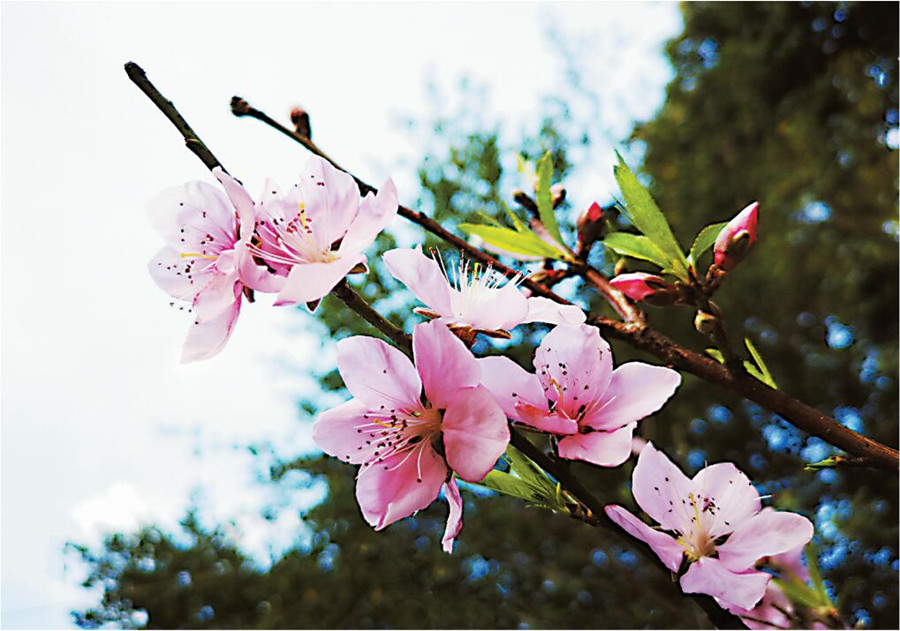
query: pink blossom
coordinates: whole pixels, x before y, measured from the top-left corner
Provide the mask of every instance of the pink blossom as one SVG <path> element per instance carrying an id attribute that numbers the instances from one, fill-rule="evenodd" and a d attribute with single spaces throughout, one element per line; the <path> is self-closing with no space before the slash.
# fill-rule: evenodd
<path id="1" fill-rule="evenodd" d="M 241 270 L 248 287 L 263 292 L 278 292 L 276 305 L 315 301 L 325 296 L 349 273 L 357 269 L 365 270 L 366 257 L 363 252 L 394 217 L 398 209 L 397 192 L 391 180 L 387 180 L 377 195 L 369 194 L 360 199 L 358 187 L 351 176 L 335 168 L 324 159 L 313 155 L 308 162 L 299 182 L 285 193 L 281 193 L 275 184 L 269 180 L 261 200 L 255 207 L 255 216 L 250 213 L 253 203 L 241 186 L 225 187 L 238 210 L 247 209 L 246 216 L 254 216 L 254 222 L 242 227 L 240 248 L 250 254 L 240 260 L 249 267 Z M 261 262 L 267 267 L 264 274 L 254 262 Z"/>
<path id="2" fill-rule="evenodd" d="M 645 542 L 672 572 L 678 572 L 685 557 L 691 564 L 679 581 L 684 592 L 709 594 L 726 604 L 752 610 L 764 595 L 771 575 L 755 569 L 756 563 L 763 557 L 784 553 L 808 542 L 813 535 L 813 524 L 803 516 L 761 507 L 759 494 L 745 475 L 731 463 L 717 463 L 703 469 L 690 479 L 661 452 L 649 442 L 639 456 L 632 478 L 632 489 L 637 505 L 660 525 L 652 528 L 619 505 L 609 505 L 604 508 L 609 518 L 633 536 Z"/>
<path id="3" fill-rule="evenodd" d="M 759 203 L 753 202 L 745 208 L 729 222 L 720 232 L 714 244 L 714 261 L 716 266 L 724 270 L 731 270 L 742 260 L 756 240 L 757 234 Z"/>
<path id="4" fill-rule="evenodd" d="M 176 299 L 189 302 L 194 320 L 182 349 L 182 363 L 208 358 L 220 352 L 230 337 L 240 311 L 244 286 L 238 271 L 238 256 L 235 249 L 238 238 L 238 218 L 235 209 L 223 193 L 205 182 L 193 181 L 181 186 L 168 189 L 157 195 L 149 204 L 148 211 L 155 228 L 167 243 L 149 263 L 150 274 L 158 285 Z M 213 173 L 223 184 L 240 188 L 239 184 L 218 167 Z M 252 207 L 248 218 L 252 225 Z"/>
<path id="5" fill-rule="evenodd" d="M 313 428 L 313 439 L 324 452 L 360 466 L 355 494 L 365 519 L 378 530 L 431 504 L 446 482 L 445 493 L 451 508 L 443 545 L 448 549 L 461 526 L 462 502 L 451 474 L 473 483 L 482 480 L 506 449 L 510 436 L 504 413 L 482 383 L 481 367 L 465 345 L 440 322 L 420 323 L 413 331 L 414 364 L 400 351 L 379 340 L 361 335 L 338 341 L 338 368 L 353 399 L 321 414 Z"/>
<path id="6" fill-rule="evenodd" d="M 564 458 L 582 460 L 602 466 L 618 466 L 631 454 L 633 433 L 638 421 L 658 410 L 674 392 L 682 380 L 676 371 L 638 362 L 625 363 L 614 370 L 610 347 L 595 327 L 584 325 L 560 325 L 546 335 L 536 352 L 534 363 L 537 374 L 527 372 L 509 358 L 494 356 L 480 359 L 484 384 L 494 395 L 509 418 L 538 430 L 561 437 L 558 444 L 559 455 Z"/>
<path id="7" fill-rule="evenodd" d="M 664 279 L 656 275 L 640 272 L 635 272 L 631 273 L 620 274 L 610 280 L 610 284 L 629 298 L 637 302 L 641 301 L 649 297 L 662 291 L 666 291 L 670 286 Z"/>
<path id="8" fill-rule="evenodd" d="M 562 305 L 542 297 L 527 297 L 518 287 L 518 281 L 506 279 L 494 273 L 490 266 L 486 268 L 461 259 L 451 275 L 441 260 L 426 256 L 419 245 L 414 249 L 395 249 L 384 253 L 384 261 L 392 275 L 408 287 L 429 309 L 429 314 L 449 326 L 457 328 L 469 328 L 479 331 L 508 330 L 522 323 L 535 322 L 561 323 L 566 322 L 578 323 L 586 321 L 584 312 L 575 305 Z"/>

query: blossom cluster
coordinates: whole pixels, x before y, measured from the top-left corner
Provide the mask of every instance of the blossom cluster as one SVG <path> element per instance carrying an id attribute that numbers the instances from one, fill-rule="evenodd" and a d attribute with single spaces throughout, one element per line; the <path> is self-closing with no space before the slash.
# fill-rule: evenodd
<path id="1" fill-rule="evenodd" d="M 493 270 L 461 260 L 448 266 L 437 251 L 428 256 L 418 247 L 393 249 L 382 256 L 385 267 L 423 303 L 415 311 L 427 319 L 412 330 L 412 357 L 379 339 L 357 335 L 337 342 L 337 365 L 351 399 L 318 415 L 312 438 L 324 452 L 359 467 L 355 492 L 363 518 L 378 531 L 427 507 L 443 494 L 450 508 L 442 545 L 450 553 L 462 527 L 463 502 L 457 480 L 478 484 L 495 468 L 510 444 L 510 427 L 553 437 L 555 457 L 615 468 L 631 458 L 638 422 L 660 410 L 679 387 L 682 378 L 674 369 L 633 361 L 615 367 L 611 348 L 579 307 L 525 294 L 517 279 L 500 278 Z M 209 358 L 222 350 L 234 329 L 244 298 L 253 299 L 256 292 L 275 294 L 274 305 L 306 304 L 312 309 L 349 274 L 368 272 L 366 251 L 398 212 L 397 190 L 389 179 L 376 194 L 361 195 L 354 179 L 321 158 L 312 158 L 296 184 L 285 192 L 269 181 L 256 202 L 239 182 L 219 168 L 213 171 L 224 191 L 199 181 L 162 192 L 150 204 L 151 218 L 167 245 L 149 262 L 151 276 L 172 297 L 187 304 L 194 317 L 181 355 L 184 362 Z M 771 557 L 796 554 L 812 537 L 812 524 L 800 515 L 763 508 L 760 496 L 748 478 L 731 463 L 716 463 L 689 478 L 650 442 L 643 447 L 634 469 L 632 489 L 637 505 L 659 525 L 652 527 L 618 504 L 605 507 L 610 520 L 647 545 L 678 578 L 683 592 L 709 594 L 738 615 L 766 617 L 758 610 L 784 598 L 757 564 Z M 501 354 L 478 358 L 470 350 L 476 335 L 509 338 L 511 329 L 532 321 L 553 325 L 534 353 L 533 372 Z M 756 239 L 756 206 L 725 227 L 715 242 L 715 265 L 727 271 Z M 612 282 L 636 301 L 660 291 L 665 281 L 631 275 Z M 595 203 L 590 216 L 595 224 L 603 215 Z"/>

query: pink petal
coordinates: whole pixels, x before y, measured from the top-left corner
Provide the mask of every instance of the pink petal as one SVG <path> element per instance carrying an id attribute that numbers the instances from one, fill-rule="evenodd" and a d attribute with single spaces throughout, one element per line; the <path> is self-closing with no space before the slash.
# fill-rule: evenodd
<path id="1" fill-rule="evenodd" d="M 731 572 L 718 559 L 703 557 L 696 562 L 692 564 L 680 581 L 682 589 L 685 593 L 702 593 L 710 595 L 729 603 L 745 609 L 753 609 L 763 596 L 771 576 L 764 572 L 755 571 L 739 573 Z"/>
<path id="2" fill-rule="evenodd" d="M 769 630 L 774 629 L 791 629 L 791 619 L 783 612 L 791 612 L 793 608 L 790 602 L 780 589 L 770 582 L 767 587 L 763 599 L 752 609 L 742 608 L 717 598 L 716 600 L 718 604 L 733 614 L 740 616 L 749 629 Z"/>
<path id="3" fill-rule="evenodd" d="M 182 348 L 181 362 L 186 363 L 206 359 L 219 353 L 224 347 L 232 332 L 240 311 L 241 303 L 240 294 L 230 307 L 211 319 L 199 321 L 194 319 Z"/>
<path id="4" fill-rule="evenodd" d="M 632 476 L 632 492 L 636 501 L 642 510 L 665 529 L 686 532 L 690 529 L 693 510 L 688 495 L 694 491 L 693 482 L 685 476 L 683 472 L 650 442 L 641 451 Z"/>
<path id="5" fill-rule="evenodd" d="M 294 264 L 275 303 L 277 306 L 294 303 L 303 303 L 321 299 L 333 289 L 357 264 L 365 262 L 366 257 L 360 254 L 336 259 L 330 262 L 300 263 Z"/>
<path id="6" fill-rule="evenodd" d="M 480 482 L 505 451 L 510 439 L 510 434 L 505 415 L 487 389 L 482 386 L 459 390 L 446 410 L 441 427 L 447 462 L 452 470 L 456 472 L 462 479 L 471 482 Z"/>
<path id="7" fill-rule="evenodd" d="M 503 356 L 491 356 L 478 359 L 478 363 L 481 368 L 481 382 L 492 394 L 507 416 L 518 421 L 517 403 L 522 402 L 537 407 L 542 407 L 544 415 L 548 413 L 546 403 L 540 383 L 537 377 L 525 370 L 512 360 Z"/>
<path id="8" fill-rule="evenodd" d="M 524 402 L 518 402 L 516 406 L 516 415 L 513 419 L 540 431 L 558 435 L 570 436 L 578 433 L 579 428 L 577 422 L 555 412 L 551 413 L 546 411 L 546 403 L 541 407 L 536 407 Z"/>
<path id="9" fill-rule="evenodd" d="M 191 263 L 190 259 L 183 258 L 178 251 L 169 247 L 165 247 L 156 254 L 148 264 L 148 270 L 151 276 L 158 286 L 172 296 L 179 299 L 192 301 L 194 296 L 206 286 L 212 279 L 215 272 L 214 266 L 209 262 L 204 266 L 202 260 L 196 269 Z M 186 268 L 190 266 L 192 271 L 188 272 Z"/>
<path id="10" fill-rule="evenodd" d="M 356 497 L 364 517 L 370 525 L 379 530 L 428 506 L 436 498 L 449 473 L 445 460 L 424 440 L 413 454 L 400 453 L 392 455 L 381 462 L 361 468 L 357 481 Z"/>
<path id="11" fill-rule="evenodd" d="M 607 516 L 630 535 L 646 543 L 660 559 L 666 567 L 673 572 L 677 572 L 681 564 L 684 548 L 671 536 L 652 528 L 622 507 L 617 505 L 607 505 L 604 509 Z"/>
<path id="12" fill-rule="evenodd" d="M 527 301 L 528 311 L 522 323 L 542 322 L 553 324 L 581 324 L 585 322 L 586 316 L 583 310 L 576 305 L 564 305 L 543 297 L 529 297 Z"/>
<path id="13" fill-rule="evenodd" d="M 387 252 L 383 255 L 383 259 L 388 269 L 393 276 L 409 288 L 418 299 L 432 310 L 443 316 L 452 316 L 452 310 L 450 300 L 450 287 L 439 264 L 433 259 L 424 255 L 420 245 L 413 249 L 395 249 Z"/>
<path id="14" fill-rule="evenodd" d="M 362 416 L 370 410 L 367 405 L 356 399 L 352 399 L 320 414 L 313 426 L 312 437 L 317 446 L 326 453 L 347 462 L 355 464 L 360 464 L 367 461 L 370 455 L 366 441 L 370 438 L 370 434 L 358 431 L 361 426 L 367 426 L 372 423 Z"/>
<path id="15" fill-rule="evenodd" d="M 357 215 L 360 203 L 359 188 L 350 175 L 337 169 L 325 160 L 317 156 L 310 156 L 294 194 L 299 194 L 299 201 L 303 203 L 303 210 L 315 238 L 322 244 L 331 244 L 343 237 Z M 295 207 L 299 213 L 299 203 Z"/>
<path id="16" fill-rule="evenodd" d="M 256 217 L 256 213 L 255 204 L 250 196 L 238 180 L 226 173 L 222 167 L 216 167 L 211 171 L 224 188 L 227 195 L 239 218 L 242 233 L 247 235 L 251 234 L 254 228 Z"/>
<path id="17" fill-rule="evenodd" d="M 612 430 L 640 420 L 660 409 L 681 383 L 680 373 L 670 369 L 638 362 L 631 362 L 621 365 L 613 371 L 608 386 L 596 408 L 588 412 L 581 424 L 595 429 Z"/>
<path id="18" fill-rule="evenodd" d="M 193 311 L 196 319 L 203 321 L 210 320 L 222 313 L 233 309 L 235 301 L 240 301 L 241 287 L 236 274 L 215 274 L 205 288 L 194 297 L 193 304 Z"/>
<path id="19" fill-rule="evenodd" d="M 478 295 L 474 300 L 468 295 L 457 292 L 451 292 L 451 304 L 453 308 L 453 323 L 467 325 L 477 329 L 491 330 L 506 329 L 511 329 L 523 322 L 528 313 L 528 306 L 527 299 L 514 283 L 508 282 L 498 289 L 481 288 L 476 290 Z"/>
<path id="20" fill-rule="evenodd" d="M 615 467 L 625 462 L 631 456 L 632 438 L 636 424 L 631 424 L 612 432 L 596 431 L 575 434 L 561 439 L 559 443 L 559 454 L 562 458 L 586 461 L 603 467 Z"/>
<path id="21" fill-rule="evenodd" d="M 360 201 L 358 213 L 341 241 L 340 251 L 349 253 L 362 251 L 372 244 L 377 236 L 390 222 L 396 216 L 398 208 L 398 199 L 396 187 L 389 178 L 376 195 L 369 194 Z"/>
<path id="22" fill-rule="evenodd" d="M 413 349 L 416 367 L 421 378 L 427 400 L 440 409 L 446 408 L 455 400 L 460 389 L 473 387 L 481 384 L 481 370 L 475 358 L 462 341 L 440 322 L 434 321 L 417 325 L 413 332 Z"/>
<path id="23" fill-rule="evenodd" d="M 200 242 L 209 233 L 216 242 L 230 246 L 236 239 L 236 221 L 235 212 L 226 196 L 214 186 L 202 181 L 192 181 L 180 186 L 164 190 L 151 199 L 147 209 L 152 225 L 169 246 L 181 252 L 200 250 Z"/>
<path id="24" fill-rule="evenodd" d="M 443 485 L 444 494 L 449 506 L 449 513 L 442 539 L 443 551 L 449 554 L 453 552 L 453 544 L 455 539 L 461 530 L 463 525 L 462 521 L 463 503 L 455 477 L 451 477 L 449 481 Z"/>
<path id="25" fill-rule="evenodd" d="M 747 476 L 732 463 L 723 462 L 707 466 L 696 474 L 693 479 L 694 486 L 700 494 L 715 501 L 716 513 L 708 523 L 709 534 L 714 538 L 731 531 L 746 520 L 760 511 L 761 505 L 759 494 Z"/>
<path id="26" fill-rule="evenodd" d="M 728 271 L 741 260 L 742 254 L 738 256 L 728 251 L 731 240 L 741 231 L 746 231 L 749 237 L 748 246 L 752 245 L 756 240 L 758 225 L 758 215 L 759 205 L 756 201 L 746 207 L 732 219 L 728 223 L 720 232 L 714 244 L 714 261 L 717 266 Z"/>
<path id="27" fill-rule="evenodd" d="M 597 399 L 606 391 L 612 371 L 612 356 L 608 343 L 602 339 L 596 327 L 585 325 L 561 325 L 556 327 L 545 336 L 535 355 L 534 365 L 547 398 L 559 404 L 570 418 L 578 417 L 580 407 Z"/>
<path id="28" fill-rule="evenodd" d="M 800 514 L 773 510 L 768 508 L 738 525 L 725 543 L 717 547 L 720 561 L 728 568 L 737 571 L 752 567 L 760 558 L 785 552 L 806 544 L 812 537 L 814 530 L 812 523 Z"/>
<path id="29" fill-rule="evenodd" d="M 378 339 L 364 336 L 355 336 L 337 341 L 337 360 L 340 373 L 348 390 L 355 397 L 374 410 L 387 409 L 401 409 L 412 412 L 420 409 L 421 382 L 415 368 L 408 358 L 399 350 Z"/>
<path id="30" fill-rule="evenodd" d="M 267 293 L 276 293 L 282 290 L 287 277 L 272 273 L 267 266 L 257 264 L 247 247 L 247 242 L 242 240 L 235 245 L 235 264 L 242 283 L 255 291 Z"/>
<path id="31" fill-rule="evenodd" d="M 629 298 L 635 301 L 640 301 L 647 297 L 660 291 L 660 287 L 668 284 L 660 276 L 639 272 L 620 274 L 610 280 L 610 284 Z"/>
<path id="32" fill-rule="evenodd" d="M 781 574 L 790 577 L 794 577 L 803 582 L 808 581 L 810 577 L 808 568 L 804 561 L 804 554 L 805 544 L 787 552 L 770 556 L 768 560 L 769 564 Z"/>

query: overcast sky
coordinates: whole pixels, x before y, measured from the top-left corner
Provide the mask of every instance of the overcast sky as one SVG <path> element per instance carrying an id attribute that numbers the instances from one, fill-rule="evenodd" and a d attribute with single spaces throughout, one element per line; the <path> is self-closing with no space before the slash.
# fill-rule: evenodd
<path id="1" fill-rule="evenodd" d="M 340 162 L 373 183 L 392 175 L 405 202 L 414 200 L 419 143 L 396 124 L 397 117 L 426 115 L 425 82 L 433 78 L 451 95 L 458 78 L 466 75 L 489 86 L 484 115 L 512 130 L 536 117 L 542 97 L 563 84 L 563 68 L 545 33 L 551 27 L 582 52 L 589 87 L 608 95 L 596 132 L 623 139 L 633 119 L 649 118 L 660 105 L 671 70 L 661 53 L 663 42 L 681 30 L 677 4 L 621 3 L 173 4 L 7 3 L 2 4 L 2 190 L 2 367 L 2 624 L 4 628 L 71 627 L 70 610 L 91 601 L 76 585 L 83 574 L 77 565 L 65 571 L 62 547 L 66 540 L 96 541 L 103 530 L 178 519 L 200 486 L 199 502 L 210 519 L 236 519 L 235 535 L 262 560 L 294 539 L 300 529 L 291 510 L 273 526 L 256 515 L 265 498 L 253 484 L 253 458 L 232 445 L 271 440 L 287 455 L 310 448 L 308 423 L 299 422 L 294 401 L 315 386 L 306 375 L 312 362 L 326 361 L 306 320 L 291 309 L 273 308 L 264 300 L 243 311 L 234 336 L 221 356 L 181 367 L 177 358 L 189 321 L 150 280 L 145 264 L 161 245 L 145 217 L 145 202 L 159 189 L 210 176 L 159 113 L 127 79 L 121 65 L 134 59 L 175 103 L 226 166 L 256 193 L 268 176 L 288 186 L 307 158 L 301 148 L 253 121 L 232 118 L 227 104 L 234 93 L 282 118 L 298 102 L 311 112 L 316 140 Z M 573 196 L 582 202 L 610 194 L 612 145 L 598 147 L 596 163 L 581 164 Z"/>

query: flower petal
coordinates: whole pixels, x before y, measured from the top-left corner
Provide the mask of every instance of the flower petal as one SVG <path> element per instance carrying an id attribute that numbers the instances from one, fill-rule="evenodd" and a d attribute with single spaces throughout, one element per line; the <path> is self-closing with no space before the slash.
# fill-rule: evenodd
<path id="1" fill-rule="evenodd" d="M 546 403 L 540 383 L 536 375 L 528 372 L 511 359 L 503 356 L 491 356 L 478 359 L 478 363 L 481 368 L 481 382 L 494 396 L 507 417 L 518 420 L 517 403 L 522 402 L 540 409 L 542 406 L 544 414 L 548 413 Z"/>
<path id="2" fill-rule="evenodd" d="M 278 293 L 283 287 L 286 280 L 285 276 L 275 274 L 266 266 L 257 264 L 247 246 L 247 241 L 241 240 L 235 246 L 234 254 L 236 268 L 243 284 L 255 291 L 267 293 Z"/>
<path id="3" fill-rule="evenodd" d="M 537 374 L 548 399 L 555 402 L 572 418 L 579 416 L 580 407 L 600 398 L 607 388 L 612 372 L 612 355 L 608 344 L 600 335 L 596 327 L 585 325 L 561 325 L 556 327 L 545 336 L 536 352 L 534 362 Z"/>
<path id="4" fill-rule="evenodd" d="M 233 309 L 233 304 L 240 299 L 242 288 L 235 273 L 229 274 L 214 274 L 208 285 L 193 298 L 193 309 L 196 319 L 203 321 L 210 320 L 222 313 Z"/>
<path id="5" fill-rule="evenodd" d="M 559 454 L 561 458 L 586 461 L 603 467 L 615 467 L 625 462 L 631 454 L 632 438 L 636 424 L 631 424 L 612 432 L 596 431 L 575 434 L 561 439 L 559 443 Z"/>
<path id="6" fill-rule="evenodd" d="M 725 543 L 717 547 L 720 561 L 729 569 L 737 571 L 752 567 L 760 558 L 785 552 L 806 544 L 812 537 L 815 528 L 808 519 L 796 513 L 777 511 L 768 508 L 738 525 Z"/>
<path id="7" fill-rule="evenodd" d="M 464 480 L 471 482 L 479 482 L 484 478 L 504 452 L 510 440 L 510 434 L 505 415 L 487 389 L 482 386 L 459 390 L 445 411 L 441 427 L 446 457 L 449 466 Z"/>
<path id="8" fill-rule="evenodd" d="M 632 482 L 632 492 L 637 503 L 647 514 L 665 529 L 686 532 L 690 529 L 694 511 L 689 498 L 694 489 L 692 481 L 685 476 L 683 472 L 650 442 L 642 449 L 633 473 Z"/>
<path id="9" fill-rule="evenodd" d="M 557 325 L 562 324 L 580 324 L 586 322 L 586 316 L 583 310 L 576 305 L 564 305 L 543 297 L 531 297 L 527 299 L 528 311 L 522 323 L 543 322 Z"/>
<path id="10" fill-rule="evenodd" d="M 294 264 L 276 300 L 275 305 L 282 305 L 294 303 L 303 303 L 321 299 L 333 289 L 357 264 L 365 262 L 366 257 L 360 254 L 336 259 L 330 262 L 298 263 Z"/>
<path id="11" fill-rule="evenodd" d="M 455 539 L 461 530 L 463 525 L 462 519 L 463 503 L 455 477 L 451 477 L 449 481 L 443 485 L 444 494 L 449 506 L 449 512 L 442 540 L 443 551 L 449 554 L 453 552 L 453 544 Z"/>
<path id="12" fill-rule="evenodd" d="M 152 225 L 169 246 L 181 252 L 198 252 L 206 248 L 205 254 L 215 254 L 223 246 L 231 247 L 236 239 L 237 222 L 234 210 L 226 196 L 214 186 L 202 181 L 191 181 L 181 186 L 165 189 L 149 201 L 147 209 Z M 212 242 L 219 245 L 214 248 L 208 245 Z"/>
<path id="13" fill-rule="evenodd" d="M 421 382 L 415 368 L 408 358 L 399 350 L 378 339 L 364 336 L 355 336 L 337 341 L 337 359 L 339 371 L 347 388 L 352 395 L 367 405 L 371 410 L 388 409 L 400 409 L 412 412 L 420 409 Z"/>
<path id="14" fill-rule="evenodd" d="M 148 264 L 148 270 L 151 276 L 158 286 L 172 296 L 178 299 L 192 301 L 194 296 L 206 286 L 212 279 L 216 271 L 211 261 L 203 259 L 194 260 L 182 258 L 178 251 L 170 247 L 165 247 L 156 254 Z"/>
<path id="15" fill-rule="evenodd" d="M 370 525 L 379 530 L 428 506 L 436 498 L 449 472 L 445 461 L 427 442 L 423 442 L 417 451 L 395 454 L 372 466 L 364 466 L 358 475 L 356 489 L 356 497 L 364 517 Z"/>
<path id="16" fill-rule="evenodd" d="M 239 314 L 241 305 L 240 293 L 229 308 L 209 320 L 194 320 L 182 348 L 181 362 L 186 363 L 206 359 L 219 353 L 224 347 L 230 337 Z"/>
<path id="17" fill-rule="evenodd" d="M 308 161 L 292 196 L 299 196 L 298 203 L 294 206 L 296 215 L 301 209 L 314 237 L 320 244 L 329 245 L 343 237 L 358 213 L 360 202 L 359 187 L 350 175 L 336 168 L 319 156 L 311 156 Z"/>
<path id="18" fill-rule="evenodd" d="M 252 233 L 254 228 L 256 217 L 255 204 L 249 194 L 238 180 L 226 173 L 222 167 L 218 166 L 211 171 L 223 187 L 232 205 L 237 212 L 242 234 L 248 235 Z"/>
<path id="19" fill-rule="evenodd" d="M 358 464 L 365 462 L 369 459 L 369 452 L 367 442 L 370 438 L 370 434 L 359 431 L 361 427 L 369 426 L 371 422 L 363 416 L 369 411 L 369 407 L 358 399 L 351 399 L 320 414 L 313 426 L 312 438 L 316 445 L 326 453 L 347 462 Z"/>
<path id="20" fill-rule="evenodd" d="M 619 505 L 607 505 L 604 509 L 607 516 L 630 535 L 646 543 L 660 559 L 666 567 L 673 572 L 677 572 L 681 564 L 684 548 L 680 546 L 673 537 L 650 527 L 631 513 Z"/>
<path id="21" fill-rule="evenodd" d="M 450 286 L 437 261 L 423 254 L 421 246 L 414 249 L 396 249 L 388 251 L 383 255 L 383 259 L 390 273 L 407 287 L 417 298 L 431 309 L 442 316 L 452 316 L 452 310 L 450 300 Z"/>
<path id="22" fill-rule="evenodd" d="M 511 329 L 523 322 L 528 313 L 528 305 L 526 297 L 513 282 L 507 281 L 500 289 L 487 287 L 471 288 L 463 292 L 453 291 L 450 298 L 453 311 L 452 323 L 469 326 L 476 329 L 490 330 Z"/>
<path id="23" fill-rule="evenodd" d="M 536 407 L 524 402 L 518 402 L 516 406 L 516 420 L 537 430 L 561 436 L 569 436 L 577 434 L 579 430 L 577 422 L 555 412 L 551 413 L 546 411 L 546 403 L 541 407 Z"/>
<path id="24" fill-rule="evenodd" d="M 481 370 L 476 360 L 465 344 L 442 323 L 434 321 L 417 325 L 413 332 L 413 349 L 416 367 L 421 378 L 427 400 L 440 409 L 447 408 L 455 399 L 460 389 L 478 386 L 481 382 Z"/>
<path id="25" fill-rule="evenodd" d="M 714 515 L 704 513 L 704 521 L 710 534 L 714 538 L 732 531 L 740 524 L 760 511 L 761 505 L 759 494 L 748 477 L 731 462 L 722 462 L 705 467 L 694 476 L 693 483 L 698 493 L 714 500 L 716 511 Z"/>
<path id="26" fill-rule="evenodd" d="M 611 431 L 640 420 L 660 409 L 681 383 L 680 373 L 670 369 L 639 362 L 630 362 L 619 366 L 613 371 L 607 388 L 597 406 L 585 416 L 581 424 L 592 428 Z"/>
<path id="27" fill-rule="evenodd" d="M 680 581 L 682 589 L 685 593 L 702 593 L 710 595 L 729 603 L 745 609 L 753 609 L 765 593 L 770 577 L 768 573 L 756 571 L 738 573 L 730 571 L 717 558 L 703 557 L 696 562 L 692 564 Z"/>
<path id="28" fill-rule="evenodd" d="M 339 250 L 344 253 L 351 252 L 360 252 L 372 244 L 377 236 L 396 216 L 398 208 L 398 197 L 396 187 L 389 178 L 376 195 L 369 194 L 360 201 L 358 213 L 343 237 Z"/>

